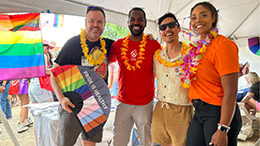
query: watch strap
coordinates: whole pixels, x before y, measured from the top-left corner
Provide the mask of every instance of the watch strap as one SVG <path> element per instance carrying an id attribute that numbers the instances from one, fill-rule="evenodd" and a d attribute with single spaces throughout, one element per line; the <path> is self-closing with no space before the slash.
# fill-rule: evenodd
<path id="1" fill-rule="evenodd" d="M 218 124 L 218 127 L 217 128 L 224 133 L 226 133 L 230 130 L 228 129 L 232 129 L 228 126 L 223 124 Z"/>

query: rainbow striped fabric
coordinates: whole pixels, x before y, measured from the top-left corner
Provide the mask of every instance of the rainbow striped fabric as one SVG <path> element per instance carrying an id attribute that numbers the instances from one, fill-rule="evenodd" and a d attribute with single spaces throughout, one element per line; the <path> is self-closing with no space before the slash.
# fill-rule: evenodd
<path id="1" fill-rule="evenodd" d="M 36 77 L 45 76 L 45 64 L 44 60 L 43 47 L 39 23 L 40 13 L 28 13 L 30 14 L 12 15 L 0 15 L 0 60 L 1 58 L 0 69 L 1 74 L 0 76 L 0 80 L 7 80 L 23 78 L 29 78 Z"/>
<path id="2" fill-rule="evenodd" d="M 64 15 L 54 14 L 54 22 L 53 26 L 59 28 L 61 28 L 63 25 L 64 19 Z"/>
<path id="3" fill-rule="evenodd" d="M 251 52 L 259 56 L 260 56 L 260 37 L 252 37 L 254 38 L 249 38 L 248 41 L 248 45 Z"/>
<path id="4" fill-rule="evenodd" d="M 86 70 L 87 67 L 78 66 L 74 65 L 64 65 L 66 66 L 61 66 L 51 70 L 57 82 L 63 93 L 71 91 L 77 92 L 82 97 L 83 101 L 83 107 L 77 115 L 77 117 L 79 120 L 86 133 L 87 137 L 93 138 L 102 128 L 107 120 L 109 113 L 104 113 L 107 111 L 110 111 L 110 106 L 106 111 L 106 107 L 102 105 L 104 105 L 105 100 L 101 99 L 104 97 L 99 97 L 99 95 L 105 94 L 98 91 L 97 89 L 102 90 L 103 87 L 107 88 L 107 93 L 105 93 L 110 95 L 106 84 L 100 76 L 96 73 L 90 69 Z M 104 84 L 100 84 L 98 80 L 102 80 Z M 91 73 L 95 73 L 95 76 L 92 76 Z M 109 105 L 111 104 L 107 103 Z"/>

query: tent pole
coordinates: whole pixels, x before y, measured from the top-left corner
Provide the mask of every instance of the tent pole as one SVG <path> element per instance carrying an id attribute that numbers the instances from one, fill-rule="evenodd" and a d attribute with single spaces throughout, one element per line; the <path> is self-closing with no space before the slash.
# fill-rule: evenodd
<path id="1" fill-rule="evenodd" d="M 259 2 L 257 6 L 256 4 L 256 6 L 249 14 L 239 25 L 228 37 L 228 38 L 232 38 L 231 37 L 241 26 L 252 14 L 257 8 L 258 7 L 260 3 Z"/>
<path id="2" fill-rule="evenodd" d="M 14 144 L 16 145 L 14 146 L 20 146 L 18 141 L 15 136 L 7 120 L 6 119 L 2 110 L 2 108 L 0 108 L 0 119 L 2 119 L 3 124 L 7 132 L 13 143 Z"/>

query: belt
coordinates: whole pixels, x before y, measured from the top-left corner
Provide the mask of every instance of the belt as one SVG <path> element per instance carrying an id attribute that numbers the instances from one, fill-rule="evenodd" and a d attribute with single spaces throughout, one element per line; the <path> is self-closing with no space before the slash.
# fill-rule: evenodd
<path id="1" fill-rule="evenodd" d="M 219 107 L 220 106 L 210 104 L 199 99 L 193 99 L 190 101 L 194 104 L 193 105 L 195 104 L 200 105 L 207 105 Z"/>

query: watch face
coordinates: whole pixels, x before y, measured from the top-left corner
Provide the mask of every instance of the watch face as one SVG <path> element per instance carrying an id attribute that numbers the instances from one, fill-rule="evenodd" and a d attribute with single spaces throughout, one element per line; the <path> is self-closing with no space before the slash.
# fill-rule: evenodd
<path id="1" fill-rule="evenodd" d="M 222 128 L 221 126 L 219 130 L 221 130 L 223 132 L 227 132 L 227 128 L 226 128 L 222 126 Z"/>

